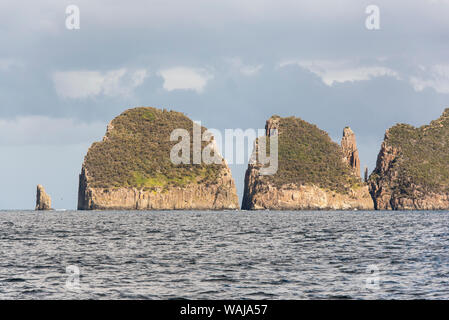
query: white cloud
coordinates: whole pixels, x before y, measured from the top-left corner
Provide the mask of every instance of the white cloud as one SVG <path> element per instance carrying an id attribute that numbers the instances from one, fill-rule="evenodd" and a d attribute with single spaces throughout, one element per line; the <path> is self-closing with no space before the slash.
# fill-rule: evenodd
<path id="1" fill-rule="evenodd" d="M 233 70 L 246 76 L 251 76 L 255 75 L 260 72 L 260 71 L 263 67 L 263 65 L 261 64 L 252 65 L 244 64 L 240 58 L 232 58 L 227 60 Z"/>
<path id="2" fill-rule="evenodd" d="M 394 77 L 398 79 L 399 77 L 397 72 L 391 69 L 381 66 L 356 66 L 356 63 L 344 60 L 337 61 L 323 60 L 288 60 L 280 63 L 279 67 L 285 67 L 291 65 L 296 65 L 320 77 L 324 84 L 331 86 L 336 82 L 339 83 L 369 80 L 376 77 L 387 76 Z"/>
<path id="3" fill-rule="evenodd" d="M 133 72 L 131 77 L 133 86 L 136 87 L 140 86 L 148 75 L 147 71 L 145 69 L 141 69 Z"/>
<path id="4" fill-rule="evenodd" d="M 416 91 L 422 91 L 426 88 L 430 88 L 434 89 L 437 93 L 449 94 L 449 65 L 434 65 L 433 67 L 427 68 L 423 66 L 419 66 L 422 74 L 421 76 L 414 76 L 410 77 L 410 82 Z"/>
<path id="5" fill-rule="evenodd" d="M 129 71 L 125 68 L 113 70 L 103 73 L 96 71 L 78 71 L 56 72 L 53 75 L 53 80 L 54 86 L 58 95 L 65 98 L 84 98 L 91 97 L 102 94 L 106 96 L 129 96 L 135 88 L 141 85 L 147 76 L 147 72 L 145 69 L 141 69 L 133 71 Z"/>
<path id="6" fill-rule="evenodd" d="M 179 90 L 192 90 L 198 93 L 202 93 L 206 85 L 209 80 L 213 79 L 213 75 L 204 69 L 198 69 L 186 67 L 174 67 L 159 71 L 159 75 L 164 79 L 163 88 L 168 91 Z"/>
<path id="7" fill-rule="evenodd" d="M 248 66 L 250 65 L 244 66 L 243 65 L 240 69 L 240 71 L 243 75 L 250 76 L 257 74 L 262 69 L 263 65 L 259 64 L 260 65 Z"/>
<path id="8" fill-rule="evenodd" d="M 43 116 L 23 116 L 12 119 L 0 119 L 0 145 L 52 145 L 61 144 L 66 145 L 84 143 L 90 143 L 101 138 L 104 134 L 106 129 L 106 124 L 101 122 L 86 123 L 77 121 L 69 118 L 54 118 Z"/>

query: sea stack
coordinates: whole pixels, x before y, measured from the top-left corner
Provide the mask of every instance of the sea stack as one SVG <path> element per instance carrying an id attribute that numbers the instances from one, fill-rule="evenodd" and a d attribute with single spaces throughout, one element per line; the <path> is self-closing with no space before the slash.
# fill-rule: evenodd
<path id="1" fill-rule="evenodd" d="M 47 210 L 51 210 L 51 200 L 50 196 L 46 193 L 44 187 L 41 185 L 37 185 L 36 204 L 35 210 L 40 210 L 38 211 Z"/>
<path id="2" fill-rule="evenodd" d="M 407 124 L 398 124 L 387 130 L 377 160 L 376 167 L 369 179 L 370 190 L 376 209 L 381 210 L 449 210 L 449 108 L 443 112 L 441 117 L 427 125 L 416 128 Z"/>
<path id="3" fill-rule="evenodd" d="M 165 210 L 175 209 L 186 210 L 213 210 L 238 209 L 239 205 L 234 180 L 225 161 L 214 147 L 209 150 L 220 159 L 211 164 L 207 164 L 203 161 L 198 162 L 198 151 L 195 151 L 194 122 L 182 113 L 147 107 L 140 107 L 125 111 L 108 125 L 106 134 L 102 141 L 94 143 L 88 151 L 84 161 L 79 179 L 78 210 Z M 180 142 L 179 137 L 171 138 L 172 133 L 176 130 L 186 132 L 191 142 L 187 147 L 187 163 L 174 164 L 171 158 L 172 148 Z M 201 135 L 198 142 L 202 151 L 207 147 L 214 143 L 201 141 Z M 197 125 L 200 135 L 205 134 L 206 128 Z"/>
<path id="4" fill-rule="evenodd" d="M 345 127 L 343 131 L 343 136 L 341 141 L 341 145 L 345 160 L 352 169 L 356 176 L 360 177 L 360 164 L 359 155 L 356 142 L 356 138 L 354 133 L 350 127 Z"/>
<path id="5" fill-rule="evenodd" d="M 314 125 L 295 117 L 282 118 L 278 116 L 272 116 L 266 123 L 266 136 L 268 137 L 274 128 L 278 131 L 278 171 L 272 175 L 260 175 L 262 165 L 257 162 L 250 162 L 245 177 L 245 185 L 242 209 L 249 210 L 261 210 L 265 209 L 276 210 L 372 210 L 374 206 L 366 184 L 360 180 L 360 168 L 354 134 L 350 130 L 345 130 L 342 142 L 343 147 L 332 141 L 327 133 Z M 254 145 L 258 146 L 258 139 Z M 253 154 L 253 159 L 258 158 Z"/>

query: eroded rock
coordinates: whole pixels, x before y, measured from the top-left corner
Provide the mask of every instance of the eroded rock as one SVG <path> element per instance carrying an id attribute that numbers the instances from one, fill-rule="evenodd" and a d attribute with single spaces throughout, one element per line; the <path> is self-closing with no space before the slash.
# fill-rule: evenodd
<path id="1" fill-rule="evenodd" d="M 44 187 L 41 185 L 37 185 L 36 205 L 35 211 L 36 210 L 51 210 L 51 198 L 45 191 Z"/>

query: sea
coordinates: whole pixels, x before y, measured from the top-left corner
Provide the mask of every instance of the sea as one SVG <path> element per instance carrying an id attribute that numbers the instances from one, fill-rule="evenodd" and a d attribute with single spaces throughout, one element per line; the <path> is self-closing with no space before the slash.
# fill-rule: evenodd
<path id="1" fill-rule="evenodd" d="M 258 299 L 449 299 L 449 211 L 399 211 L 393 212 L 371 211 L 157 211 L 0 211 L 0 299 Z"/>

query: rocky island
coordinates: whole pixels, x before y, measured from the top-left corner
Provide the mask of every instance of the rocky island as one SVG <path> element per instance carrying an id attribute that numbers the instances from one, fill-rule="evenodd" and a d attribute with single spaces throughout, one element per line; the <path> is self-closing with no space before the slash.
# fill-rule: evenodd
<path id="1" fill-rule="evenodd" d="M 52 210 L 51 205 L 51 198 L 46 192 L 43 186 L 41 185 L 37 185 L 36 200 L 36 205 L 35 210 L 39 211 Z"/>
<path id="2" fill-rule="evenodd" d="M 193 122 L 182 113 L 147 107 L 140 107 L 125 111 L 109 123 L 105 137 L 101 142 L 95 142 L 88 151 L 83 164 L 79 180 L 78 210 L 167 210 L 171 209 L 200 210 L 238 209 L 239 205 L 234 180 L 224 159 L 219 163 L 206 164 L 202 162 L 198 164 L 188 163 L 174 164 L 170 158 L 171 149 L 177 142 L 170 139 L 171 133 L 176 129 L 185 129 L 192 135 Z M 203 149 L 207 142 L 200 142 Z M 207 129 L 201 126 L 201 133 Z M 192 160 L 193 152 L 189 153 Z"/>
<path id="3" fill-rule="evenodd" d="M 266 137 L 273 129 L 277 129 L 279 141 L 278 170 L 274 175 L 261 175 L 260 170 L 263 166 L 259 163 L 250 163 L 246 172 L 244 194 L 242 209 L 251 210 L 263 209 L 280 210 L 351 210 L 355 209 L 366 210 L 372 210 L 374 206 L 366 183 L 362 182 L 360 178 L 360 162 L 354 134 L 349 127 L 344 129 L 341 146 L 331 140 L 328 134 L 314 125 L 295 117 L 282 118 L 274 115 L 266 123 Z"/>
<path id="4" fill-rule="evenodd" d="M 374 200 L 375 208 L 379 210 L 449 210 L 449 108 L 443 112 L 441 117 L 427 125 L 416 128 L 407 124 L 398 124 L 387 130 L 378 157 L 376 167 L 369 179 L 370 191 Z"/>

